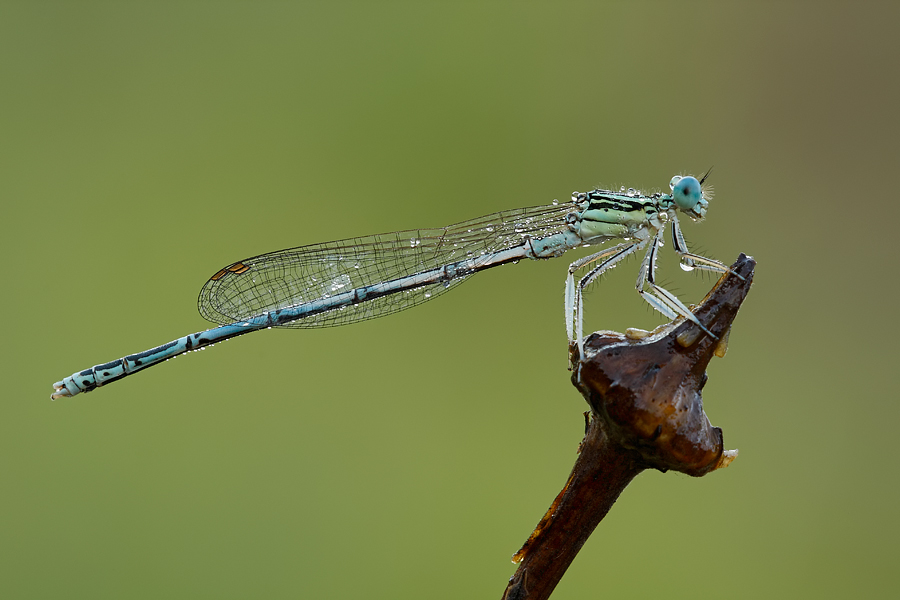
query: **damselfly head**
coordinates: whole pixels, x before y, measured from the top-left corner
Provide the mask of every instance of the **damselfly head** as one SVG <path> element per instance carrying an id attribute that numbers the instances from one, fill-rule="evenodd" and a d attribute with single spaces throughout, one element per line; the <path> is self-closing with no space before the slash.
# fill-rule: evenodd
<path id="1" fill-rule="evenodd" d="M 693 219 L 704 219 L 708 205 L 708 201 L 706 197 L 700 181 L 696 178 L 692 176 L 674 176 L 670 182 L 670 187 L 672 191 L 672 198 L 677 207 Z"/>

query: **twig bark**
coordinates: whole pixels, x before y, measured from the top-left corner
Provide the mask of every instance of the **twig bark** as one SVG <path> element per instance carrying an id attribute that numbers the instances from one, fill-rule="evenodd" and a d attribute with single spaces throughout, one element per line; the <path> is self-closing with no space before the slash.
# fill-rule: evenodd
<path id="1" fill-rule="evenodd" d="M 548 598 L 580 549 L 630 481 L 644 469 L 675 470 L 697 477 L 728 465 L 737 455 L 737 451 L 724 451 L 722 429 L 712 426 L 703 409 L 701 391 L 707 380 L 705 369 L 714 355 L 724 356 L 731 325 L 752 283 L 756 261 L 742 254 L 693 313 L 716 338 L 707 335 L 690 321 L 673 322 L 649 333 L 630 330 L 624 334 L 606 331 L 592 334 L 585 340 L 583 360 L 577 356 L 577 347 L 570 348 L 573 367 L 572 381 L 590 405 L 585 436 L 579 448 L 579 456 L 566 484 L 513 561 L 520 563 L 503 594 L 503 600 L 539 600 Z"/>

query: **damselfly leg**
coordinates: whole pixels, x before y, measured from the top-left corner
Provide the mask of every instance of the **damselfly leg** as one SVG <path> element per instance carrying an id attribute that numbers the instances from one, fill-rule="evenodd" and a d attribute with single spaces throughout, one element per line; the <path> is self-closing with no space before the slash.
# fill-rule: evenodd
<path id="1" fill-rule="evenodd" d="M 661 244 L 661 231 L 658 231 L 651 242 L 640 269 L 636 289 L 643 299 L 656 310 L 671 319 L 681 316 L 693 322 L 703 331 L 715 339 L 718 339 L 705 328 L 687 306 L 682 303 L 674 294 L 656 284 L 655 277 L 658 255 L 658 249 Z M 651 291 L 644 290 L 648 285 Z"/>
<path id="2" fill-rule="evenodd" d="M 627 257 L 643 248 L 647 242 L 647 240 L 620 244 L 576 261 L 570 265 L 566 285 L 566 300 L 567 330 L 569 334 L 569 342 L 577 341 L 579 352 L 579 357 L 583 357 L 583 297 L 584 289 L 598 277 Z M 578 281 L 577 287 L 574 283 L 574 272 L 595 261 L 602 261 Z"/>
<path id="3" fill-rule="evenodd" d="M 674 250 L 680 257 L 681 263 L 686 270 L 697 269 L 706 270 L 720 273 L 724 273 L 729 271 L 728 267 L 719 261 L 689 252 L 677 218 L 676 216 L 672 221 L 671 230 Z M 743 279 L 738 273 L 732 273 L 736 276 Z"/>

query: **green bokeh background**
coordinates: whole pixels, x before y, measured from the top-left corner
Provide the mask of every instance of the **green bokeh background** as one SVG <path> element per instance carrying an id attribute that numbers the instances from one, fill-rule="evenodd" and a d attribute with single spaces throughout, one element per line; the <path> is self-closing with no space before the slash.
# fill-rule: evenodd
<path id="1" fill-rule="evenodd" d="M 340 329 L 260 332 L 169 363 L 89 395 L 50 403 L 51 382 L 77 371 L 208 327 L 194 309 L 197 290 L 217 268 L 244 257 L 290 246 L 404 228 L 440 226 L 502 209 L 540 204 L 600 185 L 664 189 L 673 173 L 712 171 L 716 191 L 706 223 L 684 227 L 695 248 L 730 263 L 742 251 L 758 259 L 757 281 L 734 329 L 727 358 L 713 362 L 704 396 L 709 416 L 741 456 L 730 468 L 701 479 L 647 471 L 635 480 L 591 538 L 557 589 L 554 598 L 896 598 L 898 545 L 896 280 L 894 268 L 900 91 L 897 3 L 538 3 L 445 5 L 414 3 L 16 3 L 0 2 L 0 175 L 4 389 L 0 410 L 0 598 L 499 598 L 514 567 L 509 561 L 560 489 L 574 460 L 586 405 L 568 381 L 561 297 L 567 259 L 499 268 L 416 310 Z M 606 278 L 588 297 L 588 329 L 654 326 L 662 322 L 632 291 L 638 265 L 632 261 Z M 684 273 L 668 257 L 660 276 L 687 301 L 698 301 L 713 279 Z"/>

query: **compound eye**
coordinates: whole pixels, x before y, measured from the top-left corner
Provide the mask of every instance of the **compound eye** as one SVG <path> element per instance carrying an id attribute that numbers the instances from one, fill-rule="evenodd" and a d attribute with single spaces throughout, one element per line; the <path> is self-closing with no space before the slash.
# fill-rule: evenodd
<path id="1" fill-rule="evenodd" d="M 686 176 L 677 179 L 673 177 L 672 186 L 673 199 L 675 203 L 681 210 L 688 211 L 694 208 L 699 203 L 702 198 L 702 190 L 699 182 L 694 176 Z"/>

